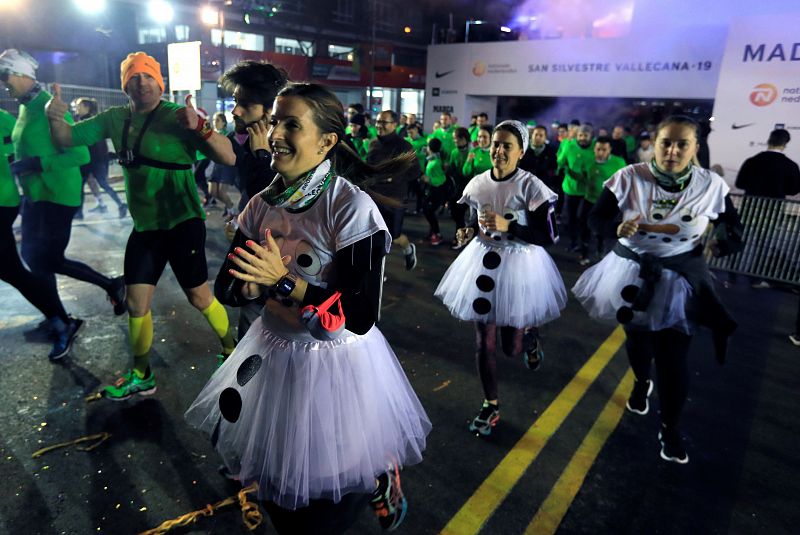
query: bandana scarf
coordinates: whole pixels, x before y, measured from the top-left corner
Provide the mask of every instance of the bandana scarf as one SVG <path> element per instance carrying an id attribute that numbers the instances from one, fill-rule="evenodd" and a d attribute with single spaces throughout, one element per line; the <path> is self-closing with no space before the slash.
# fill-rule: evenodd
<path id="1" fill-rule="evenodd" d="M 693 170 L 693 165 L 690 163 L 685 173 L 680 176 L 673 175 L 660 170 L 653 159 L 649 164 L 649 168 L 656 180 L 658 184 L 668 190 L 683 190 L 691 177 Z"/>
<path id="2" fill-rule="evenodd" d="M 299 211 L 309 206 L 327 189 L 334 175 L 330 160 L 325 160 L 316 168 L 297 180 L 287 188 L 283 188 L 283 178 L 278 174 L 272 182 L 260 196 L 271 206 L 286 209 L 290 211 Z"/>

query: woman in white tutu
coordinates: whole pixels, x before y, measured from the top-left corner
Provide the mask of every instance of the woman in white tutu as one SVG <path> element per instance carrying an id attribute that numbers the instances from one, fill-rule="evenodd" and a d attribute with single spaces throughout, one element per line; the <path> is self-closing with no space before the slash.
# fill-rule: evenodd
<path id="1" fill-rule="evenodd" d="M 349 527 L 369 501 L 384 529 L 395 529 L 403 519 L 407 506 L 400 487 L 399 467 L 420 462 L 431 425 L 386 339 L 374 325 L 379 313 L 384 258 L 392 240 L 373 200 L 345 177 L 376 180 L 417 163 L 413 152 L 375 166 L 366 165 L 345 142 L 342 106 L 331 90 L 317 84 L 292 84 L 283 89 L 275 100 L 269 133 L 273 169 L 278 173 L 272 183 L 249 203 L 238 219 L 239 228 L 227 259 L 231 300 L 241 303 L 267 292 L 270 296 L 259 319 L 254 322 L 233 353 L 214 374 L 185 415 L 190 423 L 209 433 L 230 474 L 245 484 L 259 482 L 259 493 L 279 533 L 341 533 Z"/>
<path id="2" fill-rule="evenodd" d="M 477 214 L 477 236 L 461 253 L 446 272 L 435 292 L 454 316 L 462 320 L 475 322 L 477 347 L 476 354 L 477 366 L 485 397 L 481 410 L 470 424 L 470 430 L 487 437 L 499 420 L 499 409 L 495 352 L 499 326 L 502 349 L 507 356 L 522 356 L 524 363 L 531 369 L 537 369 L 543 356 L 537 328 L 558 317 L 567 300 L 564 284 L 555 264 L 542 246 L 554 243 L 558 239 L 554 211 L 557 195 L 532 174 L 516 167 L 528 146 L 527 128 L 518 121 L 503 121 L 493 130 L 491 146 L 492 168 L 474 177 L 468 184 L 458 202 L 469 206 L 473 217 Z M 459 240 L 466 240 L 475 232 L 474 228 L 458 229 Z"/>
<path id="3" fill-rule="evenodd" d="M 712 243 L 716 254 L 729 254 L 741 248 L 740 221 L 728 195 L 729 188 L 721 177 L 692 163 L 698 149 L 698 124 L 688 117 L 672 115 L 657 127 L 654 161 L 626 166 L 605 182 L 603 191 L 590 216 L 590 225 L 595 231 L 622 217 L 617 229 L 618 241 L 611 253 L 581 276 L 572 290 L 593 318 L 623 324 L 626 332 L 626 349 L 636 380 L 626 407 L 632 412 L 643 415 L 649 412 L 648 398 L 653 389 L 650 373 L 651 360 L 655 360 L 661 413 L 660 456 L 665 460 L 685 464 L 688 458 L 677 426 L 688 391 L 688 350 L 694 328 L 698 323 L 712 329 L 718 360 L 724 360 L 728 337 L 737 326 L 714 292 L 712 278 L 702 254 L 701 237 L 712 219 L 717 222 Z"/>

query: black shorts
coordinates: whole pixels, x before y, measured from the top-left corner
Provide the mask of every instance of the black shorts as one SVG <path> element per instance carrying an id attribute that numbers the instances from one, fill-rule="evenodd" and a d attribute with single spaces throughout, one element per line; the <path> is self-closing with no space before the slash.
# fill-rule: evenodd
<path id="1" fill-rule="evenodd" d="M 169 263 L 181 287 L 186 288 L 195 288 L 207 282 L 208 274 L 205 249 L 206 230 L 204 220 L 197 218 L 193 218 L 178 224 L 170 230 L 132 231 L 127 243 L 124 262 L 125 284 L 143 284 L 156 285 L 167 263 Z"/>
<path id="2" fill-rule="evenodd" d="M 402 234 L 404 216 L 405 214 L 405 207 L 396 207 L 386 206 L 379 203 L 376 203 L 380 213 L 382 216 L 387 226 L 392 239 L 394 240 Z"/>

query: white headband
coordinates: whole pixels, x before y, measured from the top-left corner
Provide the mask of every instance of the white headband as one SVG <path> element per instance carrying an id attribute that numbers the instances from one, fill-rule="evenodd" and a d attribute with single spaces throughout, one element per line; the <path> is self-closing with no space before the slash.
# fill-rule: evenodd
<path id="1" fill-rule="evenodd" d="M 27 76 L 33 79 L 36 79 L 36 70 L 39 66 L 37 61 L 27 53 L 16 49 L 6 49 L 0 56 L 0 71 L 4 71 L 21 76 Z"/>
<path id="2" fill-rule="evenodd" d="M 495 130 L 502 126 L 510 126 L 517 130 L 519 134 L 522 141 L 522 149 L 523 153 L 526 152 L 529 146 L 529 135 L 527 127 L 519 121 L 513 120 L 505 120 L 498 124 L 495 128 Z"/>

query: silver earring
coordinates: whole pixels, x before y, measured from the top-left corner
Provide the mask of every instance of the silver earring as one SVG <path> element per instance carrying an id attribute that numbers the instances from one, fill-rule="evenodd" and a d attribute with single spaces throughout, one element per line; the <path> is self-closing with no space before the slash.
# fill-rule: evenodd
<path id="1" fill-rule="evenodd" d="M 321 148 L 318 150 L 318 154 L 323 154 L 324 152 L 324 148 Z"/>

